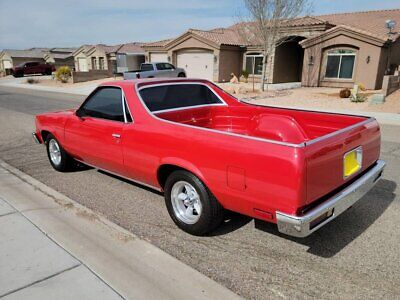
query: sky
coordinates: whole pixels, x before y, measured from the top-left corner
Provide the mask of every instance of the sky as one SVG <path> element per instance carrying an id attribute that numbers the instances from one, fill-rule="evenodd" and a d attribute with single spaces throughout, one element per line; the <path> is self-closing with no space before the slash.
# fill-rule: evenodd
<path id="1" fill-rule="evenodd" d="M 188 28 L 207 29 L 229 26 L 240 20 L 245 11 L 242 0 L 10 0 L 0 0 L 0 49 L 21 49 L 35 47 L 75 47 L 85 44 L 91 44 L 102 43 L 111 45 L 136 41 L 141 42 L 154 41 L 177 36 L 185 32 Z M 400 0 L 336 0 L 332 1 L 322 0 L 314 0 L 312 11 L 314 15 L 333 13 L 382 9 L 400 8 Z"/>

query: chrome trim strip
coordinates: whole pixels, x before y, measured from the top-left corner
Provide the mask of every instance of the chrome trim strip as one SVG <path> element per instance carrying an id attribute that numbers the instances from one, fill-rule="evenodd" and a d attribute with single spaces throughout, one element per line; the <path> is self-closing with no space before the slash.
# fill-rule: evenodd
<path id="1" fill-rule="evenodd" d="M 32 136 L 34 140 L 37 144 L 41 144 L 41 142 L 37 136 L 35 132 L 34 133 L 33 131 Z"/>
<path id="2" fill-rule="evenodd" d="M 134 119 L 131 113 L 127 103 L 125 93 L 122 87 L 115 85 L 107 84 L 103 84 L 105 85 L 99 85 L 84 101 L 81 106 L 84 104 L 89 97 L 90 96 L 98 89 L 103 88 L 101 87 L 106 87 L 119 88 L 121 91 L 122 96 L 121 98 L 124 116 L 124 123 L 126 124 L 130 123 L 134 123 Z M 128 122 L 126 116 L 125 104 L 126 102 L 126 107 L 128 110 L 128 112 L 132 120 L 132 122 Z M 107 120 L 109 119 L 105 119 L 103 120 Z M 104 118 L 99 118 L 102 119 Z M 110 120 L 113 121 L 115 120 Z M 119 122 L 121 121 L 116 121 Z"/>
<path id="3" fill-rule="evenodd" d="M 152 189 L 157 191 L 162 192 L 162 189 L 158 187 L 153 186 L 142 182 L 119 174 L 114 172 L 112 172 L 103 168 L 100 168 L 94 165 L 90 164 L 87 163 L 78 159 L 75 158 L 73 159 L 83 164 L 91 167 L 95 169 L 100 170 L 104 172 L 108 173 L 127 180 L 138 184 Z"/>
<path id="4" fill-rule="evenodd" d="M 320 141 L 323 140 L 330 138 L 330 137 L 338 135 L 345 132 L 350 131 L 358 127 L 360 127 L 366 124 L 377 120 L 373 117 L 371 117 L 366 120 L 363 121 L 344 128 L 337 131 L 335 131 L 326 135 L 319 137 L 309 141 L 305 142 L 305 145 L 308 146 Z"/>
<path id="5" fill-rule="evenodd" d="M 307 213 L 302 216 L 290 215 L 277 211 L 276 214 L 278 229 L 281 233 L 296 237 L 305 237 L 309 235 L 334 219 L 356 203 L 360 199 L 380 180 L 386 163 L 382 160 L 378 160 L 374 166 L 366 173 L 364 175 L 332 197 Z M 333 210 L 333 215 L 311 229 L 310 228 L 311 223 L 319 217 Z"/>
<path id="6" fill-rule="evenodd" d="M 188 84 L 194 85 L 192 84 L 198 85 L 202 85 L 209 89 L 222 103 L 210 104 L 197 105 L 193 106 L 176 108 L 160 110 L 156 111 L 152 111 L 152 113 L 157 113 L 173 111 L 177 111 L 194 108 L 200 107 L 215 106 L 228 106 L 226 102 L 212 89 L 206 84 L 201 82 L 189 81 L 185 82 L 176 82 L 162 83 L 147 85 L 143 86 L 138 89 L 137 88 L 137 93 L 140 94 L 139 92 L 144 89 L 149 88 L 161 86 L 178 85 L 190 85 Z"/>
<path id="7" fill-rule="evenodd" d="M 157 116 L 150 111 L 145 104 L 139 92 L 138 85 L 141 83 L 135 83 L 135 87 L 136 93 L 144 108 L 150 116 L 157 120 L 178 126 L 189 127 L 189 128 L 222 134 L 248 139 L 271 143 L 286 146 L 297 148 L 301 148 L 305 146 L 305 143 L 293 144 L 294 143 L 283 142 L 272 140 L 255 137 L 247 136 L 229 132 L 219 131 L 218 130 L 201 127 L 194 126 L 192 125 L 184 124 L 163 119 Z M 141 88 L 156 86 L 159 84 L 150 84 Z M 206 85 L 200 82 L 192 81 L 191 84 L 199 84 Z M 176 84 L 181 84 L 181 82 L 177 82 Z"/>

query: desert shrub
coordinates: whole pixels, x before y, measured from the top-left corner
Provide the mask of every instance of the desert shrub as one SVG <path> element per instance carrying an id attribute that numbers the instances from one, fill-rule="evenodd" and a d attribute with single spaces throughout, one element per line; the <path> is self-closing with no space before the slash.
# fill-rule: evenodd
<path id="1" fill-rule="evenodd" d="M 361 84 L 358 84 L 359 89 L 362 91 L 366 91 L 366 88 L 364 84 L 360 83 Z"/>
<path id="2" fill-rule="evenodd" d="M 346 88 L 339 91 L 341 92 L 339 94 L 340 98 L 349 98 L 351 94 L 351 93 L 350 89 Z"/>
<path id="3" fill-rule="evenodd" d="M 249 72 L 246 70 L 242 70 L 241 75 L 243 77 L 244 81 L 245 82 L 247 83 L 248 82 Z"/>
<path id="4" fill-rule="evenodd" d="M 34 84 L 39 83 L 39 80 L 34 78 L 29 78 L 25 81 L 29 84 Z"/>
<path id="5" fill-rule="evenodd" d="M 67 83 L 70 78 L 72 74 L 71 69 L 67 66 L 63 66 L 59 68 L 58 69 L 56 72 L 56 76 L 57 80 L 61 81 L 63 83 Z"/>
<path id="6" fill-rule="evenodd" d="M 356 93 L 358 94 L 352 94 L 350 98 L 351 102 L 365 102 L 367 98 L 367 96 L 362 94 Z"/>

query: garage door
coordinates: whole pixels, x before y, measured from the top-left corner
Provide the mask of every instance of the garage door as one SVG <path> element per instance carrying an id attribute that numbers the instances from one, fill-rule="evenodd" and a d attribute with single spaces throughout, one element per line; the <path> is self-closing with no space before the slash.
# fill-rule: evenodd
<path id="1" fill-rule="evenodd" d="M 78 58 L 78 68 L 80 72 L 84 72 L 88 71 L 87 59 L 85 58 Z"/>
<path id="2" fill-rule="evenodd" d="M 3 68 L 6 69 L 11 69 L 12 67 L 11 61 L 7 60 L 4 60 L 3 63 Z"/>
<path id="3" fill-rule="evenodd" d="M 177 54 L 177 66 L 186 70 L 187 77 L 204 79 L 213 80 L 213 75 L 214 57 L 213 52 L 201 51 L 182 51 Z"/>
<path id="4" fill-rule="evenodd" d="M 150 57 L 151 62 L 168 62 L 168 58 L 166 53 L 152 53 L 151 52 Z"/>

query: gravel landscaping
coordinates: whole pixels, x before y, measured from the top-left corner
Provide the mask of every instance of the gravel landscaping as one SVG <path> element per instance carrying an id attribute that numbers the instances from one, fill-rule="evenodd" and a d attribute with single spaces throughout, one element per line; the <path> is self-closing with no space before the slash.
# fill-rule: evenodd
<path id="1" fill-rule="evenodd" d="M 373 91 L 369 90 L 362 92 L 367 98 L 365 102 L 354 103 L 347 99 L 340 99 L 339 94 L 340 88 L 310 87 L 304 87 L 286 90 L 271 90 L 263 92 L 257 91 L 253 93 L 250 84 L 237 84 L 235 85 L 226 83 L 219 85 L 228 92 L 232 93 L 236 97 L 254 103 L 264 105 L 270 105 L 307 108 L 326 109 L 368 111 L 394 113 L 400 113 L 400 89 L 387 97 L 385 103 L 381 104 L 371 104 L 370 101 L 373 94 L 382 92 L 379 90 Z"/>

